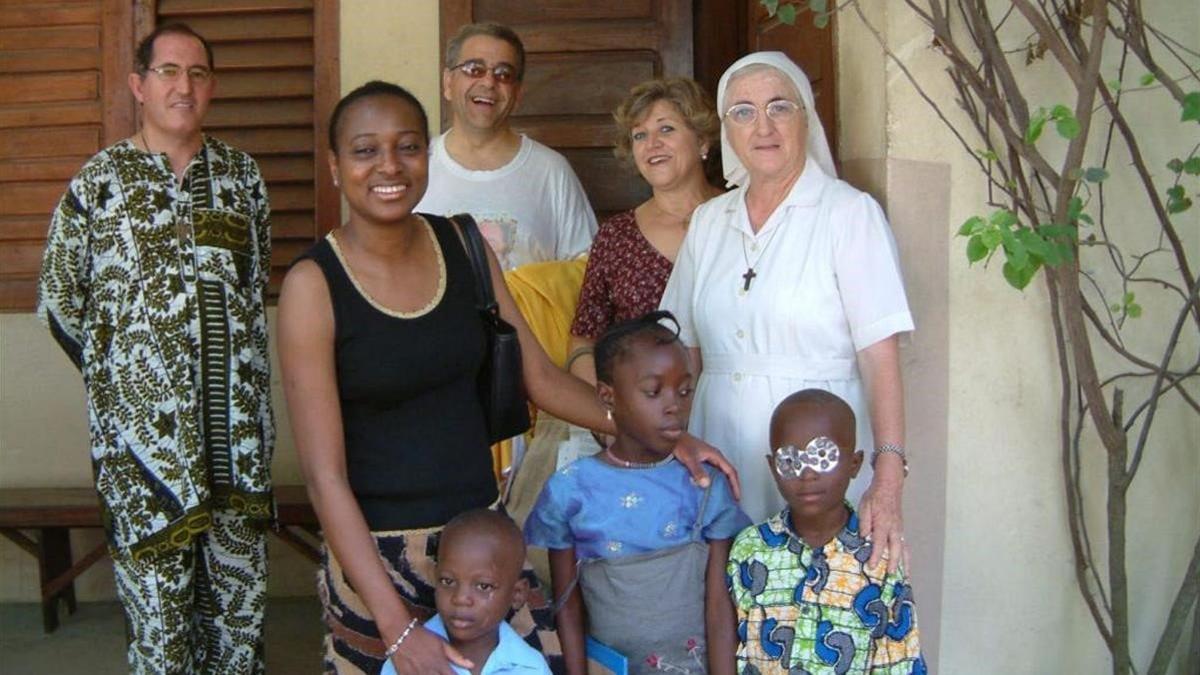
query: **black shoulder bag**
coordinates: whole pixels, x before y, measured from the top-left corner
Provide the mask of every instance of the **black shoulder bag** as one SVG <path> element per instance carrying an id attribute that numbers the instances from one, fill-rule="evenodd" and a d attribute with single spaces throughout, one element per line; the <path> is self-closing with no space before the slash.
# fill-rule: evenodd
<path id="1" fill-rule="evenodd" d="M 475 276 L 477 304 L 488 339 L 485 360 L 478 375 L 478 388 L 490 441 L 497 442 L 523 433 L 531 427 L 525 386 L 523 382 L 521 351 L 516 328 L 501 318 L 495 298 L 483 239 L 473 218 L 468 214 L 459 214 L 451 217 L 461 228 L 467 254 Z"/>

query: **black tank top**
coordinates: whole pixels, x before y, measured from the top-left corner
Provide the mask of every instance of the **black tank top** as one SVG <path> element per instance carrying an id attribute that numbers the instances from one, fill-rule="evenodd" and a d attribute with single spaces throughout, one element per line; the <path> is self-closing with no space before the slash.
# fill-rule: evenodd
<path id="1" fill-rule="evenodd" d="M 445 218 L 423 215 L 432 228 L 445 268 L 445 289 L 432 306 L 411 314 L 398 314 L 375 304 L 355 283 L 331 236 L 320 241 L 299 259 L 312 259 L 322 269 L 329 288 L 335 323 L 335 355 L 349 482 L 371 531 L 411 529 L 444 525 L 449 519 L 467 509 L 491 504 L 498 497 L 483 414 L 476 386 L 478 372 L 484 358 L 486 337 L 475 299 L 473 271 L 454 226 Z"/>

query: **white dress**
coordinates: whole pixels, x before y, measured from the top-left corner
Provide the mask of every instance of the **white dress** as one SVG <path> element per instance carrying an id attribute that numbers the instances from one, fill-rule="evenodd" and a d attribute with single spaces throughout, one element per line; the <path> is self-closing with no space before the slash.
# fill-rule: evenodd
<path id="1" fill-rule="evenodd" d="M 810 161 L 790 192 L 756 235 L 751 231 L 743 186 L 709 201 L 696 209 L 660 305 L 678 317 L 684 344 L 701 349 L 703 368 L 694 399 L 689 431 L 722 451 L 740 472 L 743 510 L 758 523 L 784 506 L 765 459 L 769 449 L 769 421 L 775 406 L 789 394 L 807 388 L 821 388 L 837 394 L 850 404 L 857 415 L 857 445 L 868 457 L 873 446 L 867 402 L 857 366 L 856 352 L 894 334 L 914 329 L 905 295 L 895 244 L 881 207 L 868 195 L 826 174 Z M 846 497 L 856 504 L 870 482 L 870 461 L 866 461 Z M 751 265 L 755 274 L 747 291 L 744 275 Z"/>

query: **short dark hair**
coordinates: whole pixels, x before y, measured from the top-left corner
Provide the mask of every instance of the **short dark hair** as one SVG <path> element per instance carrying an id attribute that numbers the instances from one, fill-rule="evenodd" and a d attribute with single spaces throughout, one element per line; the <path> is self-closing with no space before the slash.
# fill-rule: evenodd
<path id="1" fill-rule="evenodd" d="M 463 44 L 470 38 L 476 36 L 487 36 L 501 40 L 511 45 L 517 53 L 517 63 L 512 65 L 516 66 L 518 82 L 524 78 L 526 53 L 522 42 L 516 32 L 508 26 L 493 22 L 481 22 L 463 25 L 454 36 L 447 42 L 444 67 L 448 69 L 458 64 L 459 57 Z"/>
<path id="2" fill-rule="evenodd" d="M 329 146 L 334 152 L 338 152 L 337 136 L 345 110 L 352 104 L 361 99 L 382 96 L 392 96 L 405 101 L 411 105 L 417 110 L 421 123 L 421 130 L 427 143 L 429 139 L 429 128 L 427 115 L 423 106 L 417 98 L 405 88 L 395 84 L 379 80 L 372 80 L 356 88 L 341 98 L 336 105 L 332 113 L 328 127 L 328 134 Z"/>
<path id="3" fill-rule="evenodd" d="M 501 549 L 506 555 L 511 551 L 512 557 L 507 559 L 515 564 L 518 575 L 523 567 L 525 556 L 525 544 L 521 529 L 509 516 L 502 512 L 485 508 L 476 508 L 461 513 L 450 520 L 443 529 L 439 537 L 439 552 L 447 541 L 451 541 L 456 537 L 465 537 L 472 538 L 489 535 L 497 539 Z"/>
<path id="4" fill-rule="evenodd" d="M 638 318 L 625 321 L 614 325 L 605 331 L 597 341 L 593 349 L 593 357 L 598 381 L 611 385 L 613 381 L 613 365 L 616 360 L 624 357 L 638 339 L 650 339 L 657 346 L 680 342 L 678 321 L 670 311 L 658 310 L 646 314 Z M 674 329 L 662 324 L 664 320 L 674 324 Z"/>
<path id="5" fill-rule="evenodd" d="M 143 75 L 149 70 L 153 56 L 154 45 L 157 39 L 164 35 L 181 35 L 193 37 L 201 43 L 205 49 L 209 70 L 214 69 L 214 59 L 212 47 L 206 39 L 185 23 L 173 22 L 160 25 L 140 41 L 135 52 L 135 68 L 138 73 Z"/>

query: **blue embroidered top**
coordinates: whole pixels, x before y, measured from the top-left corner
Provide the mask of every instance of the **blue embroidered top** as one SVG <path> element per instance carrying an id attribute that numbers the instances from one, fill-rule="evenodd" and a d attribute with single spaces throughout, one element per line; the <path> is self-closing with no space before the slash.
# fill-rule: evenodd
<path id="1" fill-rule="evenodd" d="M 529 545 L 551 549 L 575 548 L 578 560 L 619 557 L 677 546 L 691 540 L 704 491 L 693 483 L 686 467 L 674 460 L 649 468 L 618 468 L 594 456 L 580 459 L 558 471 L 548 480 L 525 525 L 526 540 Z M 751 522 L 733 499 L 728 482 L 720 472 L 708 467 L 712 487 L 701 523 L 701 537 L 706 540 L 730 539 Z"/>

